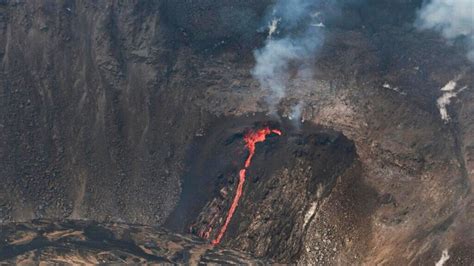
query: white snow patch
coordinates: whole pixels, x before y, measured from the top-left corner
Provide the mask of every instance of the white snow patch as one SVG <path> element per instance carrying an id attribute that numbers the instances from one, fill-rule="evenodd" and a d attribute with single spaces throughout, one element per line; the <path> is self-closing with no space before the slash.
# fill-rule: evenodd
<path id="1" fill-rule="evenodd" d="M 321 198 L 324 191 L 324 187 L 321 183 L 317 185 L 319 186 L 318 187 L 316 192 L 316 196 L 319 200 Z"/>
<path id="2" fill-rule="evenodd" d="M 279 23 L 281 19 L 279 18 L 273 18 L 269 25 L 268 26 L 268 30 L 269 30 L 267 38 L 270 39 L 271 39 L 272 35 L 277 31 L 278 23 Z"/>
<path id="3" fill-rule="evenodd" d="M 452 80 L 448 82 L 445 86 L 441 88 L 441 91 L 454 91 L 455 88 L 457 84 L 456 81 Z"/>
<path id="4" fill-rule="evenodd" d="M 447 123 L 449 122 L 451 118 L 450 117 L 447 110 L 447 106 L 451 103 L 451 100 L 457 96 L 457 94 L 467 88 L 466 86 L 456 91 L 456 87 L 457 85 L 456 81 L 452 80 L 445 85 L 445 86 L 441 88 L 443 95 L 437 99 L 437 104 L 442 120 L 444 120 L 446 124 Z"/>
<path id="5" fill-rule="evenodd" d="M 311 26 L 318 27 L 325 27 L 325 26 L 322 22 L 318 22 L 320 23 L 314 24 L 315 23 L 311 24 Z"/>
<path id="6" fill-rule="evenodd" d="M 391 89 L 391 85 L 389 83 L 385 82 L 383 85 L 384 88 Z"/>
<path id="7" fill-rule="evenodd" d="M 305 228 L 308 223 L 315 214 L 318 205 L 317 203 L 319 202 L 315 201 L 313 202 L 312 202 L 310 207 L 308 211 L 306 213 L 304 219 L 304 223 L 303 228 Z M 318 200 L 321 199 L 324 190 L 324 186 L 322 184 L 318 184 L 318 187 L 316 192 L 316 196 Z"/>
<path id="8" fill-rule="evenodd" d="M 397 87 L 392 87 L 389 83 L 385 82 L 382 86 L 384 88 L 392 90 L 400 94 L 405 95 L 406 95 L 406 93 L 402 91 Z"/>
<path id="9" fill-rule="evenodd" d="M 437 262 L 436 262 L 435 266 L 443 266 L 444 264 L 450 257 L 448 253 L 448 250 L 446 249 L 442 251 L 442 254 L 440 260 Z"/>
<path id="10" fill-rule="evenodd" d="M 317 202 L 315 201 L 313 202 L 312 202 L 310 207 L 308 211 L 306 213 L 304 219 L 304 223 L 303 227 L 306 227 L 307 224 L 314 215 L 316 210 L 317 204 Z"/>
<path id="11" fill-rule="evenodd" d="M 311 14 L 312 19 L 313 18 L 319 17 L 321 14 L 321 12 L 319 11 L 317 11 Z"/>
<path id="12" fill-rule="evenodd" d="M 324 23 L 321 21 L 318 23 L 312 23 L 309 25 L 316 27 L 325 27 Z M 321 12 L 318 11 L 312 14 L 311 13 L 311 17 L 313 18 L 313 20 L 317 18 L 320 18 Z"/>

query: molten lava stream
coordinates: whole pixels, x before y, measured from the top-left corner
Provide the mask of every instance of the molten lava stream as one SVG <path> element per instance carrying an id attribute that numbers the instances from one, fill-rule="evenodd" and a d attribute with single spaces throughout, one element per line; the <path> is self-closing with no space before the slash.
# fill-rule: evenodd
<path id="1" fill-rule="evenodd" d="M 243 187 L 246 177 L 246 172 L 251 163 L 253 157 L 255 152 L 255 147 L 256 143 L 265 141 L 268 134 L 274 133 L 278 135 L 282 134 L 280 130 L 274 129 L 270 129 L 269 127 L 265 127 L 256 131 L 252 131 L 248 133 L 244 136 L 244 140 L 246 144 L 247 149 L 249 150 L 249 154 L 245 162 L 244 167 L 239 172 L 239 180 L 236 192 L 229 210 L 224 224 L 221 228 L 216 238 L 211 242 L 214 246 L 220 243 L 221 240 L 236 209 L 243 191 Z"/>

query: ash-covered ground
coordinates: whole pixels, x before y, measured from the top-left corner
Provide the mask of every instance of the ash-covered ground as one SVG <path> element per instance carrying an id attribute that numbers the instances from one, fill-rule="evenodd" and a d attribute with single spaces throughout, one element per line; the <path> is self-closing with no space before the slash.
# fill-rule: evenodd
<path id="1" fill-rule="evenodd" d="M 91 221 L 68 221 L 34 220 L 30 222 L 4 225 L 0 226 L 0 237 L 2 241 L 0 248 L 0 259 L 1 263 L 28 265 L 37 264 L 59 264 L 64 265 L 91 264 L 142 264 L 146 263 L 202 265 L 213 264 L 241 264 L 264 265 L 270 262 L 231 250 L 220 248 L 214 248 L 208 243 L 197 237 L 179 235 L 166 230 L 150 226 L 107 223 L 101 224 Z"/>
<path id="2" fill-rule="evenodd" d="M 58 230 L 80 236 L 91 223 L 117 236 L 112 240 L 128 242 L 128 246 L 100 245 L 85 238 L 71 248 L 78 261 L 103 262 L 96 257 L 104 250 L 112 253 L 110 262 L 158 261 L 164 250 L 149 253 L 120 233 L 131 224 L 144 224 L 133 232 L 140 232 L 149 226 L 164 226 L 178 234 L 197 235 L 212 228 L 210 239 L 187 241 L 185 246 L 199 248 L 212 238 L 223 223 L 237 186 L 238 174 L 247 155 L 243 138 L 246 131 L 268 124 L 282 131 L 282 137 L 271 136 L 258 145 L 237 210 L 219 246 L 212 252 L 227 248 L 234 250 L 218 262 L 240 263 L 257 258 L 269 262 L 312 264 L 471 265 L 474 261 L 474 202 L 471 185 L 474 180 L 474 81 L 471 53 L 474 23 L 468 19 L 454 29 L 472 28 L 457 35 L 432 19 L 430 5 L 445 1 L 398 0 L 294 1 L 309 4 L 307 9 L 284 9 L 295 13 L 271 12 L 283 2 L 248 0 L 79 1 L 65 0 L 31 1 L 0 1 L 0 218 L 1 228 L 0 259 L 6 262 L 54 260 L 54 256 L 63 256 L 60 249 L 75 238 L 53 243 L 43 237 Z M 181 240 L 163 229 L 163 238 L 147 239 L 171 253 Z M 267 53 L 283 60 L 281 64 L 263 60 L 269 43 L 277 47 L 293 47 L 292 53 Z M 467 1 L 458 1 L 467 5 L 461 11 L 453 7 L 450 18 L 462 18 L 473 6 Z M 175 257 L 162 256 L 165 261 L 199 263 Z M 272 64 L 274 72 L 255 71 Z M 49 219 L 39 224 L 29 221 L 40 218 Z M 86 258 L 76 256 L 83 247 Z M 295 14 L 307 14 L 301 21 Z M 49 232 L 40 229 L 49 223 Z M 35 249 L 37 258 L 28 256 Z"/>

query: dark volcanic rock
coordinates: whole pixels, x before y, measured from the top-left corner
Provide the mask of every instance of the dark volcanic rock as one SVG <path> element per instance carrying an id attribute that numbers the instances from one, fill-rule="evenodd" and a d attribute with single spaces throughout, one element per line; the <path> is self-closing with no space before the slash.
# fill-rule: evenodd
<path id="1" fill-rule="evenodd" d="M 211 225 L 219 228 L 235 190 L 236 176 L 247 153 L 242 145 L 242 134 L 256 122 L 271 123 L 282 128 L 285 135 L 259 144 L 237 212 L 221 245 L 288 262 L 307 264 L 384 264 L 399 265 L 436 263 L 444 252 L 451 256 L 447 263 L 472 264 L 474 207 L 472 189 L 474 178 L 474 69 L 458 46 L 448 44 L 432 31 L 420 32 L 411 26 L 420 0 L 371 1 L 323 1 L 324 44 L 309 64 L 311 72 L 301 76 L 291 67 L 292 76 L 285 97 L 277 107 L 279 116 L 267 116 L 266 93 L 250 73 L 254 63 L 252 50 L 262 45 L 266 35 L 256 31 L 268 1 L 180 1 L 73 1 L 69 0 L 29 1 L 0 1 L 0 222 L 28 221 L 37 218 L 97 220 L 98 225 L 80 234 L 91 239 L 124 239 L 128 236 L 117 237 L 115 229 L 101 222 L 115 222 L 166 225 L 180 232 L 189 232 L 190 225 L 197 234 Z M 441 119 L 438 101 L 445 93 L 440 89 L 451 81 L 456 82 L 456 95 L 446 107 L 450 120 Z M 302 101 L 302 123 L 286 125 L 292 106 Z M 110 254 L 124 251 L 123 243 L 110 242 Z M 145 251 L 126 249 L 132 258 Z M 7 226 L 9 234 L 23 228 Z M 209 257 L 206 261 L 221 262 L 219 257 Z M 32 244 L 46 241 L 44 236 Z M 166 260 L 179 261 L 162 255 Z"/>
<path id="2" fill-rule="evenodd" d="M 226 42 L 236 42 L 242 45 L 247 45 L 254 40 L 258 30 L 262 25 L 262 17 L 268 6 L 274 0 L 222 0 L 217 2 L 208 0 L 186 1 L 188 0 L 166 0 L 162 14 L 166 16 L 167 20 L 191 41 L 195 42 L 203 46 L 216 45 L 222 44 Z"/>

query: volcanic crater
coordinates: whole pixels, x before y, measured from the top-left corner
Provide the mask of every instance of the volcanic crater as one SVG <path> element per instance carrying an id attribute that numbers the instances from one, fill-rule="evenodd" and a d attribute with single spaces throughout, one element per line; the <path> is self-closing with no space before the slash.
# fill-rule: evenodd
<path id="1" fill-rule="evenodd" d="M 417 28 L 418 16 L 427 3 L 443 1 L 401 0 L 300 1 L 280 0 L 166 0 L 160 1 L 0 0 L 0 263 L 155 263 L 225 263 L 250 264 L 275 262 L 311 265 L 396 265 L 443 264 L 472 265 L 474 245 L 474 200 L 472 189 L 474 178 L 474 70 L 462 38 L 449 42 L 435 30 Z M 277 54 L 284 63 L 280 71 L 272 72 L 281 90 L 268 90 L 268 76 L 257 76 Z M 283 4 L 295 2 L 317 4 L 301 11 L 304 18 L 292 24 L 293 12 L 285 19 L 286 11 L 296 11 Z M 291 53 L 265 53 L 269 48 L 291 48 Z M 280 8 L 282 20 L 273 17 L 272 8 Z M 255 153 L 250 157 L 250 143 L 255 143 Z M 250 142 L 248 137 L 263 131 Z M 448 1 L 454 5 L 469 1 Z M 461 18 L 450 13 L 449 19 Z"/>

